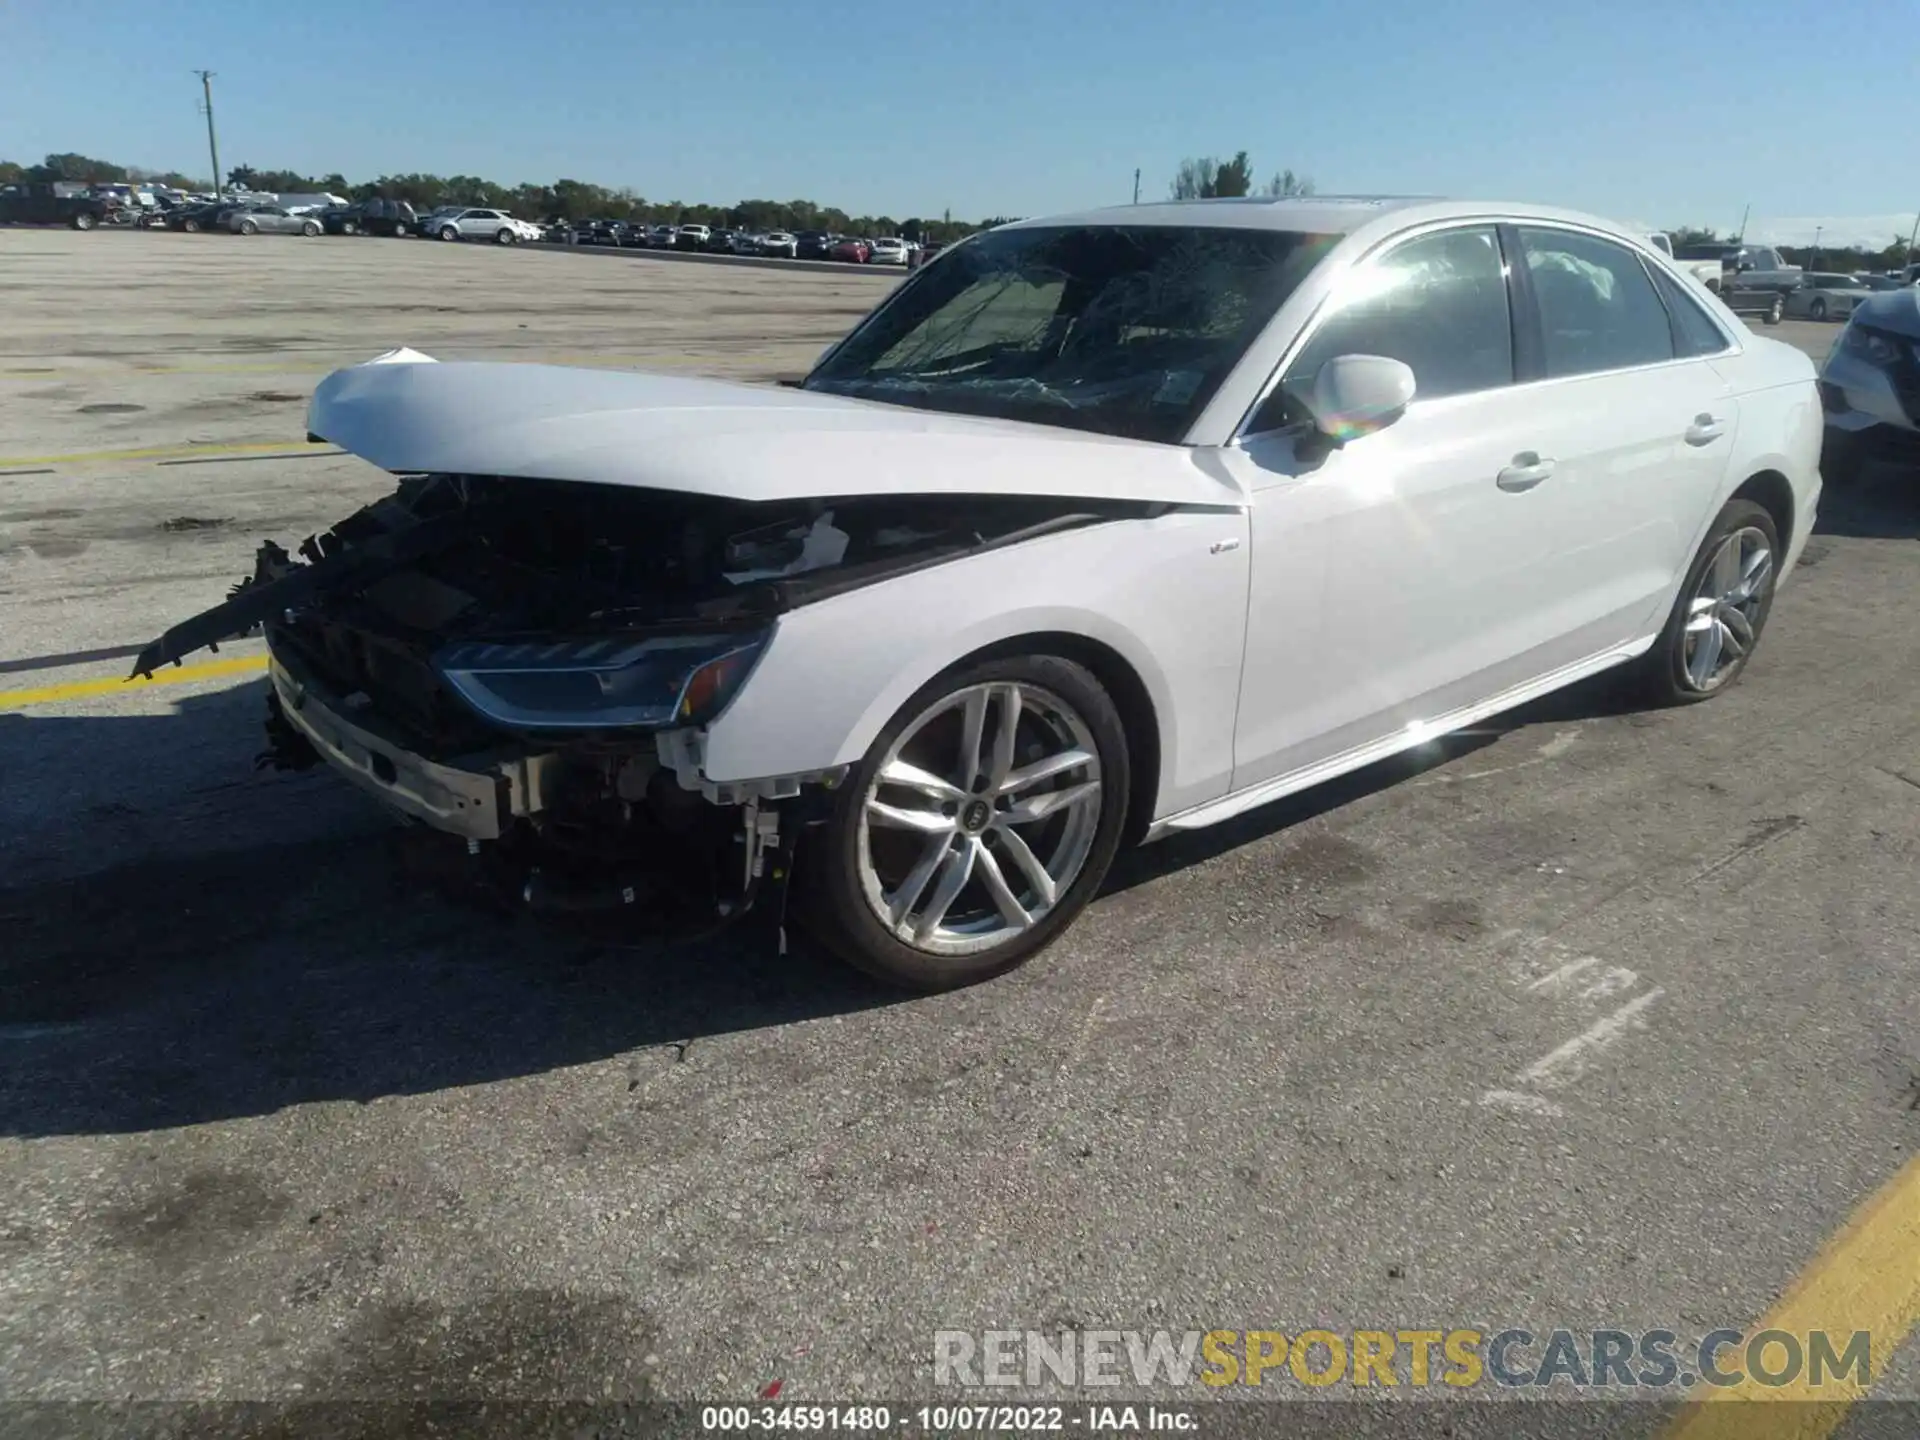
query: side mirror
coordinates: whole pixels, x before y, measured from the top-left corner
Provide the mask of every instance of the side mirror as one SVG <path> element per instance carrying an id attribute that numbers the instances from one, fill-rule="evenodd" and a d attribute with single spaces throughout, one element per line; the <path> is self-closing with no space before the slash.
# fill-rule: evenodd
<path id="1" fill-rule="evenodd" d="M 1756 269 L 1755 262 L 1748 260 L 1743 260 L 1737 263 L 1736 269 L 1737 273 L 1745 273 Z"/>
<path id="2" fill-rule="evenodd" d="M 1400 360 L 1375 355 L 1351 354 L 1330 358 L 1316 373 L 1307 403 L 1316 429 L 1337 445 L 1375 433 L 1398 420 L 1416 395 L 1416 381 L 1412 369 Z"/>

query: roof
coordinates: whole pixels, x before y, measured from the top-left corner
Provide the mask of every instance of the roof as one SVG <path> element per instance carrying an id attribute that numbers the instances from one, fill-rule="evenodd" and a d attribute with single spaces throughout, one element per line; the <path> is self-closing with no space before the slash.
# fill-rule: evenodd
<path id="1" fill-rule="evenodd" d="M 1450 220 L 1559 221 L 1611 232 L 1645 246 L 1645 232 L 1595 215 L 1535 203 L 1455 200 L 1429 196 L 1315 196 L 1295 198 L 1245 197 L 1114 206 L 1020 221 L 1006 229 L 1079 225 L 1096 226 L 1187 226 L 1281 230 L 1344 237 L 1380 224 L 1376 233 L 1389 233 L 1411 225 Z"/>
<path id="2" fill-rule="evenodd" d="M 1065 215 L 1038 217 L 1017 223 L 1022 226 L 1089 224 L 1165 225 L 1273 229 L 1319 234 L 1346 234 L 1390 211 L 1433 201 L 1434 197 L 1402 196 L 1313 196 L 1296 198 L 1245 197 L 1174 201 L 1106 207 Z"/>

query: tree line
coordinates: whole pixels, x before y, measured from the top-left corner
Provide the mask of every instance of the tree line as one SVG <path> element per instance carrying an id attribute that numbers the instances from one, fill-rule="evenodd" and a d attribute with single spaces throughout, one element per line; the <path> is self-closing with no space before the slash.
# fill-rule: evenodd
<path id="1" fill-rule="evenodd" d="M 506 210 L 525 218 L 553 221 L 610 220 L 646 223 L 695 224 L 753 230 L 815 230 L 868 235 L 897 235 L 917 241 L 951 241 L 971 232 L 1006 222 L 1010 217 L 994 217 L 975 222 L 954 219 L 949 212 L 937 218 L 860 215 L 808 200 L 747 199 L 731 205 L 649 200 L 630 188 L 610 188 L 566 177 L 547 184 L 506 185 L 476 176 L 415 173 L 384 175 L 356 183 L 337 172 L 319 176 L 242 165 L 228 171 L 228 186 L 273 193 L 331 193 L 356 201 L 377 198 L 405 200 L 421 212 L 441 205 L 473 205 Z M 52 154 L 35 166 L 0 160 L 0 181 L 67 181 L 91 184 L 149 182 L 187 190 L 211 190 L 205 179 L 124 166 L 76 154 Z"/>

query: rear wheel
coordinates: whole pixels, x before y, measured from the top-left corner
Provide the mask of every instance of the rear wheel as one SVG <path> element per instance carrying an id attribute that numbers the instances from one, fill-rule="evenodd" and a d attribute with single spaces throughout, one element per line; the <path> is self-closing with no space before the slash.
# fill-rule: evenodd
<path id="1" fill-rule="evenodd" d="M 256 223 L 250 220 L 242 222 L 238 229 L 239 233 L 243 235 L 250 236 L 258 233 L 258 228 Z"/>
<path id="2" fill-rule="evenodd" d="M 1117 851 L 1128 805 L 1129 768 L 1126 732 L 1110 696 L 1086 668 L 1056 655 L 1030 654 L 980 661 L 935 680 L 908 702 L 877 738 L 837 795 L 833 814 L 809 856 L 809 922 L 829 947 L 876 978 L 917 991 L 943 990 L 982 981 L 1021 964 L 1059 935 L 1095 895 Z"/>
<path id="3" fill-rule="evenodd" d="M 1828 306 L 1824 297 L 1815 297 L 1810 302 L 1808 308 L 1809 318 L 1818 321 L 1824 321 L 1828 315 Z"/>
<path id="4" fill-rule="evenodd" d="M 517 239 L 515 232 L 508 228 L 502 228 L 496 234 L 496 242 L 501 245 L 513 245 Z"/>
<path id="5" fill-rule="evenodd" d="M 196 219 L 189 218 L 182 221 L 182 230 L 187 233 L 197 233 L 201 228 L 199 221 Z"/>
<path id="6" fill-rule="evenodd" d="M 1719 693 L 1735 680 L 1752 656 L 1770 612 L 1780 541 L 1771 513 L 1755 502 L 1736 498 L 1723 508 L 1691 565 L 1665 629 L 1639 665 L 1642 688 L 1648 699 L 1661 704 L 1697 703 Z"/>
<path id="7" fill-rule="evenodd" d="M 309 237 L 316 237 L 322 233 L 322 226 L 316 221 L 306 221 L 302 227 L 302 235 Z"/>
<path id="8" fill-rule="evenodd" d="M 72 228 L 78 231 L 88 231 L 95 227 L 96 217 L 90 213 L 82 211 L 74 214 L 71 220 Z"/>
<path id="9" fill-rule="evenodd" d="M 341 221 L 341 233 L 346 236 L 354 236 L 358 234 L 358 226 L 354 221 L 350 220 Z"/>
<path id="10" fill-rule="evenodd" d="M 447 243 L 458 239 L 458 231 L 453 225 L 445 225 L 438 232 L 439 239 Z"/>
<path id="11" fill-rule="evenodd" d="M 1785 304 L 1784 297 L 1776 294 L 1768 306 L 1764 316 L 1764 323 L 1770 326 L 1779 324 L 1783 320 Z"/>

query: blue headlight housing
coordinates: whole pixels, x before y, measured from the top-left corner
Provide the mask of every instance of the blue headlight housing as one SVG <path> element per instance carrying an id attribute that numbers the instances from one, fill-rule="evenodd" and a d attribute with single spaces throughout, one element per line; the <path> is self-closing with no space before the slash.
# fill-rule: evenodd
<path id="1" fill-rule="evenodd" d="M 616 728 L 657 728 L 700 723 L 716 715 L 743 683 L 768 636 L 763 632 L 652 637 L 618 636 L 588 639 L 521 642 L 460 642 L 436 654 L 433 667 L 462 700 L 489 722 L 514 730 L 586 730 Z"/>

